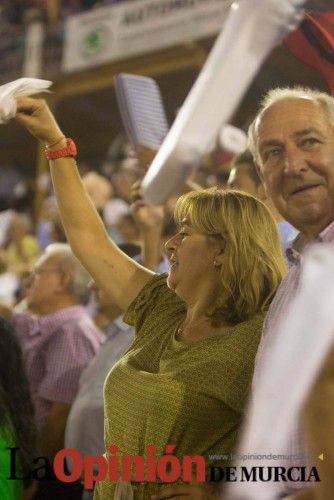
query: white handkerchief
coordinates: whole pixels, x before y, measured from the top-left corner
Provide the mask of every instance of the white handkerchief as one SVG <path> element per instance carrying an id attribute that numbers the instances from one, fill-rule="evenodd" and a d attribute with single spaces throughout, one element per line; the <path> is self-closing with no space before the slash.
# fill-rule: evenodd
<path id="1" fill-rule="evenodd" d="M 53 81 L 24 77 L 0 86 L 0 124 L 6 123 L 16 115 L 16 103 L 15 98 L 21 96 L 29 96 L 41 92 L 48 92 L 48 88 L 52 85 Z"/>

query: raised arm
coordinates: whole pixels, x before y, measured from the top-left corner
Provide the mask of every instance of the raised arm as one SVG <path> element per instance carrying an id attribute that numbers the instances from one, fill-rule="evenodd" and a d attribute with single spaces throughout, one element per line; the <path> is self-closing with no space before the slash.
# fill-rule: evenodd
<path id="1" fill-rule="evenodd" d="M 143 200 L 138 200 L 131 205 L 133 215 L 139 227 L 143 244 L 142 251 L 142 262 L 145 267 L 152 270 L 156 269 L 161 261 L 162 257 L 162 232 L 164 220 L 164 210 L 163 206 L 154 206 L 146 204 Z"/>
<path id="2" fill-rule="evenodd" d="M 99 287 L 108 294 L 111 300 L 124 310 L 127 308 L 153 274 L 126 256 L 110 239 L 100 218 L 86 192 L 77 169 L 75 160 L 71 156 L 50 161 L 50 168 L 55 193 L 63 225 L 69 242 L 74 253 L 93 278 Z M 32 135 L 53 149 L 57 150 L 66 147 L 66 140 L 56 121 L 44 100 L 23 97 L 17 99 L 17 108 L 16 121 L 23 125 Z"/>

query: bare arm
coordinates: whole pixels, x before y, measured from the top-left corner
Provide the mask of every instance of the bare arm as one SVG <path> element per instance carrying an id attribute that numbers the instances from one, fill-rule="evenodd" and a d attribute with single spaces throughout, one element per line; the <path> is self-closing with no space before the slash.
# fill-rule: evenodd
<path id="1" fill-rule="evenodd" d="M 153 270 L 159 265 L 162 257 L 162 244 L 161 239 L 164 220 L 164 210 L 163 206 L 152 206 L 147 204 L 142 200 L 138 200 L 133 203 L 131 207 L 133 215 L 140 229 L 143 244 L 142 255 L 143 265 L 147 268 Z"/>
<path id="2" fill-rule="evenodd" d="M 66 424 L 71 405 L 66 403 L 54 402 L 52 405 L 48 415 L 46 423 L 41 432 L 38 444 L 39 451 L 42 455 L 47 457 L 51 460 L 53 460 L 55 455 L 59 450 L 64 448 L 64 439 Z"/>
<path id="3" fill-rule="evenodd" d="M 148 229 L 142 231 L 143 245 L 143 263 L 146 268 L 153 270 L 157 268 L 160 263 L 162 258 L 161 247 L 161 230 L 158 228 L 151 228 L 150 230 Z"/>
<path id="4" fill-rule="evenodd" d="M 86 192 L 77 169 L 73 158 L 67 157 L 51 161 L 50 166 L 53 184 L 63 225 L 69 242 L 74 253 L 91 275 L 99 287 L 123 310 L 127 308 L 153 274 L 127 257 L 110 239 L 100 218 Z M 56 142 L 54 149 L 60 149 L 66 146 L 66 142 L 64 138 L 57 142 L 64 135 L 60 129 L 44 100 L 34 99 L 25 97 L 17 99 L 17 111 L 16 120 L 25 127 L 35 137 L 47 145 L 51 145 Z"/>
<path id="5" fill-rule="evenodd" d="M 137 181 L 132 185 L 131 196 L 133 202 L 131 206 L 131 210 L 134 218 L 140 230 L 142 242 L 142 261 L 144 266 L 148 269 L 155 270 L 161 261 L 162 255 L 162 233 L 165 214 L 163 205 L 154 206 L 149 204 L 144 201 L 140 193 L 141 185 L 141 181 Z M 139 162 L 144 171 L 148 168 L 154 157 L 157 152 L 143 145 L 137 145 L 136 149 Z"/>

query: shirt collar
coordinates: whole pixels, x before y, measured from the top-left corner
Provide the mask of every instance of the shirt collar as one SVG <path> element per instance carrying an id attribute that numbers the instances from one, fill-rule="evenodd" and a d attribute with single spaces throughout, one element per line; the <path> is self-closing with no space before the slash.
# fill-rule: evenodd
<path id="1" fill-rule="evenodd" d="M 334 221 L 328 225 L 319 235 L 317 241 L 327 243 L 332 243 L 330 242 L 334 241 Z"/>
<path id="2" fill-rule="evenodd" d="M 84 306 L 80 305 L 76 305 L 69 307 L 65 308 L 50 314 L 49 314 L 34 318 L 36 319 L 34 327 L 29 331 L 29 335 L 34 335 L 39 332 L 51 332 L 58 328 L 63 324 L 69 320 L 80 318 L 84 315 L 86 315 L 86 310 Z"/>
<path id="3" fill-rule="evenodd" d="M 334 241 L 334 220 L 318 235 L 314 242 L 323 243 L 329 243 Z M 300 233 L 299 233 L 293 241 L 290 247 L 288 247 L 286 251 L 286 255 L 289 261 L 293 264 L 300 262 L 301 257 L 301 253 L 296 247 Z M 307 244 L 303 250 L 308 246 Z"/>

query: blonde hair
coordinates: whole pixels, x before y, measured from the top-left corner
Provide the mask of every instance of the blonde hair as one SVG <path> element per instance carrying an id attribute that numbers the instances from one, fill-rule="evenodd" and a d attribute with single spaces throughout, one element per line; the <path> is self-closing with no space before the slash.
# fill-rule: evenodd
<path id="1" fill-rule="evenodd" d="M 313 101 L 321 106 L 330 124 L 334 127 L 334 97 L 320 91 L 306 87 L 298 86 L 293 87 L 289 87 L 270 89 L 265 95 L 260 104 L 260 108 L 255 118 L 248 129 L 248 146 L 254 157 L 256 163 L 260 166 L 263 164 L 259 153 L 257 127 L 261 115 L 270 107 L 279 101 L 290 99 L 307 99 Z"/>
<path id="2" fill-rule="evenodd" d="M 210 188 L 188 193 L 180 197 L 176 205 L 174 214 L 176 222 L 180 225 L 185 218 L 188 224 L 196 230 L 216 238 L 221 238 L 225 244 L 223 264 L 220 269 L 221 285 L 221 293 L 216 302 L 213 312 L 209 314 L 213 326 L 218 326 L 225 322 L 234 324 L 247 319 L 259 312 L 267 309 L 286 271 L 286 266 L 283 258 L 277 225 L 267 207 L 253 196 L 237 190 L 220 190 L 216 188 Z"/>

